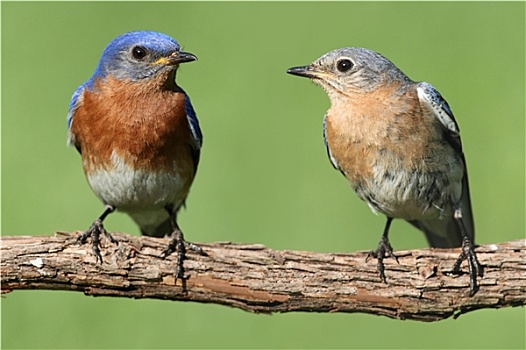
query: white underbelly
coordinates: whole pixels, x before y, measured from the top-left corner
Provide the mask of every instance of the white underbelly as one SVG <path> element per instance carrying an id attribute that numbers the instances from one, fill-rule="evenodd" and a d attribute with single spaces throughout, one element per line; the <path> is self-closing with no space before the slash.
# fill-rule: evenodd
<path id="1" fill-rule="evenodd" d="M 116 207 L 118 210 L 130 213 L 140 211 L 156 211 L 170 205 L 176 208 L 180 206 L 186 197 L 193 178 L 181 175 L 175 163 L 171 171 L 161 171 L 137 170 L 129 166 L 117 156 L 113 153 L 112 158 L 112 167 L 93 170 L 87 173 L 87 178 L 90 185 L 95 194 L 105 203 Z"/>
<path id="2" fill-rule="evenodd" d="M 449 214 L 451 203 L 460 200 L 462 188 L 461 182 L 463 171 L 462 164 L 448 164 L 431 172 L 418 169 L 411 171 L 387 171 L 382 166 L 374 169 L 375 176 L 371 179 L 365 180 L 363 184 L 355 187 L 357 194 L 366 201 L 372 210 L 394 218 L 401 218 L 407 220 L 422 220 L 442 217 Z"/>
<path id="3" fill-rule="evenodd" d="M 124 211 L 142 208 L 154 208 L 163 207 L 170 204 L 175 206 L 184 200 L 188 190 L 188 186 L 177 173 L 172 174 L 141 171 L 116 169 L 112 170 L 101 170 L 93 172 L 87 176 L 89 184 L 94 192 L 105 204 L 109 204 L 116 207 L 120 210 Z"/>

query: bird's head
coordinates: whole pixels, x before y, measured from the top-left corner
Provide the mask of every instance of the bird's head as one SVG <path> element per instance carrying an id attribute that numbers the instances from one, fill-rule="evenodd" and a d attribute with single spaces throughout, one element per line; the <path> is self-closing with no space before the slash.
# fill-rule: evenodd
<path id="1" fill-rule="evenodd" d="M 362 48 L 351 47 L 334 50 L 322 56 L 310 65 L 290 68 L 287 73 L 309 78 L 319 85 L 323 87 L 330 96 L 335 94 L 364 93 L 374 90 L 385 83 L 394 81 L 405 82 L 409 80 L 393 63 L 383 56 L 376 52 L 368 49 Z"/>
<path id="2" fill-rule="evenodd" d="M 176 40 L 164 34 L 150 31 L 136 31 L 123 34 L 115 39 L 107 46 L 103 52 L 93 78 L 103 78 L 111 75 L 114 79 L 138 81 L 144 79 L 149 79 L 157 76 L 161 73 L 167 74 L 171 72 L 175 72 L 181 62 L 182 63 L 197 60 L 196 56 L 190 53 L 182 51 L 180 46 Z"/>

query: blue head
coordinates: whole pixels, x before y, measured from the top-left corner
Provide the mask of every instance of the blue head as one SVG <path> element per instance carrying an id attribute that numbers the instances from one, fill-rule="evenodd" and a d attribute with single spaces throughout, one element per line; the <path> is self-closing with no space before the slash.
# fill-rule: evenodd
<path id="1" fill-rule="evenodd" d="M 174 85 L 175 73 L 180 63 L 193 61 L 198 58 L 192 54 L 182 51 L 177 41 L 165 34 L 149 31 L 135 31 L 126 33 L 114 39 L 104 50 L 94 73 L 89 80 L 77 88 L 72 97 L 68 115 L 68 128 L 71 122 L 74 112 L 78 105 L 78 99 L 85 88 L 91 90 L 96 80 L 104 78 L 111 75 L 114 79 L 137 81 L 159 77 L 166 80 L 161 83 L 168 87 Z"/>
<path id="2" fill-rule="evenodd" d="M 156 76 L 162 72 L 170 72 L 175 71 L 180 63 L 192 61 L 198 59 L 193 54 L 187 53 L 182 51 L 177 41 L 170 37 L 164 34 L 150 31 L 136 31 L 123 34 L 112 41 L 104 50 L 94 74 L 90 80 L 92 81 L 97 78 L 103 78 L 109 75 L 119 80 L 128 80 L 137 81 L 143 79 L 148 79 Z"/>

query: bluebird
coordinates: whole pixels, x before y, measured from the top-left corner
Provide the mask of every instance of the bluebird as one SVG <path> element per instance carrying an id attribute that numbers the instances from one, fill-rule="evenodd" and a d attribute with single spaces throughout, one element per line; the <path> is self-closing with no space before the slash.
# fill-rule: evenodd
<path id="1" fill-rule="evenodd" d="M 331 101 L 331 106 L 325 115 L 323 125 L 325 146 L 332 165 L 344 175 L 360 199 L 366 202 L 373 212 L 385 215 L 387 219 L 381 240 L 376 250 L 370 252 L 368 258 L 372 256 L 377 259 L 377 268 L 381 279 L 386 282 L 383 260 L 389 256 L 398 261 L 388 240 L 388 235 L 391 223 L 394 218 L 404 219 L 424 233 L 430 246 L 439 248 L 462 247 L 462 251 L 451 271 L 460 274 L 462 262 L 467 259 L 470 277 L 470 292 L 472 296 L 478 290 L 477 275 L 482 277 L 483 271 L 474 250 L 474 228 L 466 167 L 458 126 L 449 105 L 437 90 L 429 83 L 412 81 L 390 61 L 378 53 L 368 49 L 351 47 L 334 50 L 324 55 L 310 65 L 290 68 L 287 73 L 309 78 L 324 89 Z"/>
<path id="2" fill-rule="evenodd" d="M 182 63 L 194 61 L 198 58 L 190 53 L 182 51 L 177 41 L 164 34 L 148 31 L 136 31 L 123 34 L 112 41 L 105 49 L 91 78 L 75 90 L 70 103 L 68 117 L 68 144 L 74 146 L 81 155 L 84 171 L 91 189 L 105 205 L 105 210 L 77 240 L 83 244 L 91 237 L 93 251 L 98 261 L 102 262 L 99 246 L 100 234 L 105 234 L 112 242 L 117 243 L 103 226 L 103 220 L 113 211 L 118 210 L 128 214 L 138 225 L 143 235 L 158 237 L 170 236 L 169 246 L 160 254 L 164 258 L 177 251 L 176 279 L 184 279 L 184 261 L 187 248 L 201 254 L 206 255 L 200 247 L 185 240 L 177 221 L 177 212 L 184 204 L 198 167 L 202 139 L 202 135 L 197 118 L 189 97 L 175 80 L 178 67 Z"/>

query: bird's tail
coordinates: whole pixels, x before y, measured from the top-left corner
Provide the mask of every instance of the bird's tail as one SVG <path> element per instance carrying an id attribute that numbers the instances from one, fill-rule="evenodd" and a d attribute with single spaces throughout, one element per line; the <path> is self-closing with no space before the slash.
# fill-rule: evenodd
<path id="1" fill-rule="evenodd" d="M 414 221 L 408 221 L 414 226 L 424 232 L 430 247 L 441 248 L 447 248 L 460 247 L 462 243 L 462 235 L 454 218 L 452 216 L 447 218 L 430 220 Z"/>
<path id="2" fill-rule="evenodd" d="M 173 228 L 171 223 L 170 218 L 168 218 L 164 221 L 158 226 L 152 229 L 153 228 L 148 228 L 148 229 L 141 227 L 141 231 L 142 235 L 154 237 L 168 237 L 173 232 Z"/>

